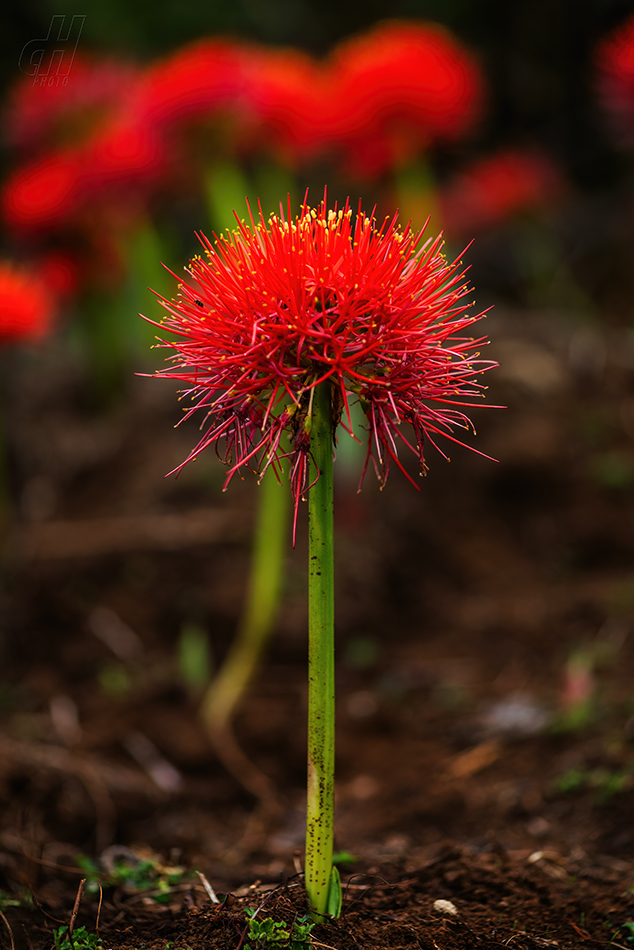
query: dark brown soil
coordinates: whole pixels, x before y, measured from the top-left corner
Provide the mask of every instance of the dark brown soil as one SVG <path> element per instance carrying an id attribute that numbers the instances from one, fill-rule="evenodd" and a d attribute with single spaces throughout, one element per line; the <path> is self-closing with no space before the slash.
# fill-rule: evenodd
<path id="1" fill-rule="evenodd" d="M 383 493 L 370 482 L 356 495 L 357 463 L 337 460 L 337 621 L 338 653 L 337 847 L 356 859 L 342 868 L 346 897 L 342 919 L 313 929 L 314 944 L 339 950 L 397 948 L 632 947 L 634 922 L 634 729 L 632 609 L 634 605 L 634 355 L 627 331 L 549 314 L 499 309 L 487 326 L 502 369 L 491 375 L 488 402 L 509 408 L 478 412 L 477 448 L 499 463 L 454 447 L 450 466 L 436 457 L 418 495 L 396 471 Z M 0 733 L 0 948 L 52 948 L 52 930 L 70 921 L 84 856 L 101 863 L 90 877 L 74 927 L 99 928 L 104 950 L 239 948 L 248 942 L 243 906 L 261 908 L 258 916 L 290 921 L 306 909 L 296 865 L 302 848 L 306 691 L 305 526 L 288 561 L 284 603 L 268 658 L 237 716 L 236 733 L 245 753 L 278 787 L 283 807 L 270 821 L 214 754 L 197 717 L 198 696 L 178 670 L 178 645 L 184 627 L 205 629 L 219 664 L 235 629 L 247 574 L 255 481 L 237 482 L 221 495 L 222 469 L 211 452 L 175 480 L 162 477 L 188 453 L 196 432 L 172 427 L 178 412 L 169 383 L 136 379 L 124 402 L 101 412 L 87 408 L 87 385 L 63 350 L 23 355 L 6 366 L 11 479 L 16 502 L 4 560 Z M 133 863 L 152 852 L 159 895 L 109 881 L 98 917 L 97 870 L 106 886 L 113 844 Z M 212 906 L 195 871 L 202 872 L 217 891 L 237 896 Z M 165 886 L 160 869 L 165 863 L 191 870 Z M 32 891 L 36 905 L 13 906 Z"/>
<path id="2" fill-rule="evenodd" d="M 314 946 L 348 950 L 360 948 L 449 948 L 461 950 L 519 947 L 523 950 L 552 947 L 568 950 L 582 946 L 631 946 L 631 929 L 621 926 L 632 917 L 634 895 L 620 890 L 627 879 L 622 870 L 574 866 L 551 858 L 527 864 L 500 852 L 479 854 L 448 845 L 422 863 L 406 859 L 386 863 L 350 877 L 345 887 L 346 899 L 340 919 L 314 926 L 311 935 Z M 256 920 L 284 921 L 291 930 L 294 920 L 303 920 L 307 910 L 302 882 L 292 877 L 279 886 L 255 885 L 223 898 L 220 904 L 211 905 L 202 888 L 192 884 L 173 895 L 170 906 L 149 906 L 115 893 L 108 895 L 102 906 L 98 930 L 106 946 L 118 950 L 140 947 L 150 950 L 186 950 L 234 950 L 250 941 L 245 907 L 257 911 Z M 28 947 L 27 930 L 33 946 L 51 946 L 53 919 L 42 907 L 38 915 L 8 914 L 16 947 Z M 75 934 L 81 925 L 94 934 L 99 908 L 94 898 L 76 919 Z"/>

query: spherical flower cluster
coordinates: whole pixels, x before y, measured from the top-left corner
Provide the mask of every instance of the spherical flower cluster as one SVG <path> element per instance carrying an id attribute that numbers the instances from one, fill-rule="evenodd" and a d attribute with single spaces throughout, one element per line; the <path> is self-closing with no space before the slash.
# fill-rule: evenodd
<path id="1" fill-rule="evenodd" d="M 150 68 L 135 94 L 134 109 L 143 120 L 154 123 L 163 130 L 188 122 L 208 119 L 220 113 L 240 111 L 245 81 L 244 72 L 251 52 L 248 45 L 217 38 L 198 41 L 190 44 Z"/>
<path id="2" fill-rule="evenodd" d="M 630 145 L 634 144 L 634 15 L 630 17 L 598 45 L 595 56 L 598 71 L 597 82 L 599 95 L 606 110 L 611 116 L 618 131 Z"/>
<path id="3" fill-rule="evenodd" d="M 159 181 L 169 165 L 167 149 L 161 136 L 152 125 L 135 122 L 133 116 L 125 116 L 108 124 L 86 144 L 85 152 L 84 191 L 92 196 L 111 195 L 113 190 L 123 189 L 125 195 L 138 190 L 142 194 Z"/>
<path id="4" fill-rule="evenodd" d="M 73 298 L 77 293 L 79 287 L 81 274 L 79 263 L 70 253 L 62 251 L 49 251 L 41 256 L 37 261 L 37 269 L 41 279 L 58 301 L 65 301 Z"/>
<path id="5" fill-rule="evenodd" d="M 88 218 L 96 222 L 95 210 L 102 204 L 115 205 L 124 209 L 137 208 L 161 180 L 169 166 L 168 152 L 163 141 L 153 127 L 132 122 L 131 116 L 111 121 L 100 128 L 84 143 L 49 153 L 21 167 L 5 181 L 1 202 L 4 221 L 14 232 L 27 234 L 76 228 Z"/>
<path id="6" fill-rule="evenodd" d="M 471 234 L 480 229 L 500 224 L 513 215 L 527 210 L 546 207 L 566 191 L 563 179 L 551 161 L 542 153 L 517 149 L 506 149 L 484 159 L 466 169 L 444 188 L 440 195 L 441 218 L 448 233 L 452 235 Z"/>
<path id="7" fill-rule="evenodd" d="M 470 128 L 481 112 L 482 78 L 474 58 L 446 31 L 433 24 L 404 22 L 379 25 L 367 34 L 342 43 L 323 63 L 298 50 L 273 48 L 228 39 L 210 38 L 191 43 L 143 71 L 108 59 L 76 57 L 66 83 L 47 87 L 20 84 L 13 96 L 8 118 L 8 141 L 22 149 L 22 163 L 5 179 L 0 197 L 0 211 L 5 224 L 20 240 L 63 232 L 91 244 L 97 231 L 110 230 L 115 240 L 147 216 L 164 198 L 204 190 L 206 171 L 215 164 L 263 155 L 294 171 L 325 159 L 357 177 L 375 178 L 411 161 L 435 141 L 460 137 Z"/>
<path id="8" fill-rule="evenodd" d="M 432 24 L 397 22 L 387 22 L 362 35 L 343 42 L 333 53 L 329 69 L 331 88 L 331 134 L 345 154 L 349 170 L 367 177 L 373 177 L 409 161 L 433 142 L 460 138 L 472 128 L 482 111 L 483 85 L 481 74 L 475 59 L 443 28 Z"/>
<path id="9" fill-rule="evenodd" d="M 380 226 L 360 209 L 354 217 L 350 207 L 328 211 L 325 199 L 315 210 L 305 205 L 294 219 L 290 213 L 241 223 L 235 231 L 211 243 L 202 236 L 207 258 L 193 258 L 175 301 L 161 300 L 168 313 L 162 326 L 176 335 L 175 341 L 160 340 L 160 345 L 175 349 L 171 367 L 158 374 L 186 382 L 193 401 L 184 418 L 200 410 L 205 413 L 206 431 L 184 465 L 211 444 L 229 467 L 226 483 L 244 466 L 262 475 L 270 465 L 279 473 L 284 459 L 290 459 L 290 482 L 296 506 L 309 487 L 310 425 L 313 391 L 318 384 L 330 379 L 335 421 L 352 435 L 351 399 L 359 403 L 366 418 L 367 456 L 361 479 L 371 458 L 381 484 L 385 484 L 392 461 L 406 473 L 396 451 L 398 438 L 418 455 L 422 473 L 426 470 L 424 443 L 437 446 L 438 435 L 455 441 L 454 428 L 473 428 L 461 408 L 483 394 L 478 375 L 493 364 L 478 358 L 477 346 L 486 341 L 465 335 L 468 328 L 483 316 L 467 314 L 469 289 L 460 261 L 449 263 L 442 253 L 442 238 L 424 240 L 423 233 L 400 229 L 395 218 Z M 403 422 L 409 424 L 414 437 L 403 435 Z M 285 431 L 291 434 L 290 452 L 282 438 Z"/>
<path id="10" fill-rule="evenodd" d="M 254 50 L 248 61 L 247 80 L 248 95 L 245 97 L 242 140 L 249 151 L 267 150 L 285 166 L 294 166 L 301 161 L 318 155 L 326 146 L 330 132 L 324 103 L 327 93 L 327 85 L 324 71 L 312 57 L 297 50 L 288 49 Z"/>
<path id="11" fill-rule="evenodd" d="M 2 214 L 5 224 L 14 231 L 28 233 L 64 228 L 77 212 L 82 195 L 81 181 L 86 167 L 79 148 L 71 148 L 48 154 L 19 168 L 5 182 L 1 198 Z"/>
<path id="12" fill-rule="evenodd" d="M 50 330 L 54 309 L 54 299 L 46 283 L 35 274 L 24 268 L 20 268 L 9 262 L 0 262 L 0 346 L 26 341 L 38 341 Z"/>

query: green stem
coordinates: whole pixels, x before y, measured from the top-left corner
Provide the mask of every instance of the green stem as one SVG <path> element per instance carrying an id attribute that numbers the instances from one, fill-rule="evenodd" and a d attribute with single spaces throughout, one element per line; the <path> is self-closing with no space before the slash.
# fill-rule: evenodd
<path id="1" fill-rule="evenodd" d="M 423 156 L 416 163 L 396 172 L 394 182 L 398 204 L 403 220 L 410 220 L 415 231 L 422 228 L 429 216 L 431 229 L 435 234 L 442 227 L 441 214 L 436 178 L 430 165 Z"/>
<path id="2" fill-rule="evenodd" d="M 212 224 L 217 231 L 221 232 L 226 228 L 233 230 L 237 224 L 234 211 L 238 213 L 239 217 L 243 218 L 246 211 L 245 201 L 250 191 L 250 184 L 244 173 L 236 163 L 219 161 L 207 169 L 205 182 L 208 214 Z"/>
<path id="3" fill-rule="evenodd" d="M 102 409 L 109 406 L 119 399 L 124 391 L 129 361 L 127 330 L 131 329 L 131 322 L 134 316 L 126 307 L 123 297 L 118 290 L 107 292 L 90 291 L 84 299 L 81 309 L 81 318 L 75 329 L 83 345 L 86 361 L 91 377 L 92 397 Z"/>
<path id="4" fill-rule="evenodd" d="M 311 482 L 319 471 L 319 477 L 308 493 L 309 525 L 309 679 L 308 702 L 308 776 L 306 854 L 306 887 L 312 912 L 319 920 L 327 911 L 332 868 L 334 811 L 334 593 L 333 508 L 333 448 L 330 380 L 315 388 L 311 417 L 310 446 L 313 461 L 311 465 Z"/>
<path id="5" fill-rule="evenodd" d="M 237 634 L 219 672 L 210 685 L 202 702 L 201 714 L 209 733 L 220 733 L 228 728 L 236 707 L 257 667 L 275 620 L 281 592 L 291 496 L 287 484 L 279 484 L 273 471 L 269 469 L 258 492 L 258 510 L 254 536 L 252 559 L 246 605 L 241 616 Z"/>

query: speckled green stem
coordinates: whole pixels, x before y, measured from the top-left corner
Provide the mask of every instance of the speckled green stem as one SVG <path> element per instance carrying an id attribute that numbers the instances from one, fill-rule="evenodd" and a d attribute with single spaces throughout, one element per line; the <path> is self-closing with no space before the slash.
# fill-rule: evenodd
<path id="1" fill-rule="evenodd" d="M 309 523 L 309 680 L 308 703 L 308 771 L 306 861 L 306 887 L 313 915 L 318 919 L 327 912 L 332 866 L 334 810 L 334 582 L 333 519 L 333 449 L 330 380 L 316 387 L 312 406 L 310 444 L 313 461 L 311 465 L 311 481 L 319 474 L 319 478 L 308 493 Z"/>

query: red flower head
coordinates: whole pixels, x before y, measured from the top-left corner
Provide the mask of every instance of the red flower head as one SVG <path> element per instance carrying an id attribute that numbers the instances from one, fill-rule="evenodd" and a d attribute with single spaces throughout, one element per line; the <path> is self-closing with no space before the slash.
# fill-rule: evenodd
<path id="1" fill-rule="evenodd" d="M 37 262 L 37 268 L 43 282 L 49 289 L 56 299 L 61 300 L 72 299 L 78 292 L 81 280 L 81 275 L 79 265 L 76 259 L 68 253 L 60 251 L 52 251 L 43 255 Z"/>
<path id="2" fill-rule="evenodd" d="M 139 216 L 148 197 L 169 169 L 169 156 L 164 142 L 154 129 L 133 120 L 132 116 L 126 115 L 100 128 L 86 143 L 44 156 L 19 169 L 5 182 L 1 197 L 2 216 L 7 226 L 15 232 L 27 234 L 63 230 L 92 229 L 103 217 L 104 208 L 110 219 L 119 218 L 125 223 Z"/>
<path id="3" fill-rule="evenodd" d="M 135 199 L 147 194 L 163 177 L 168 167 L 168 158 L 165 144 L 155 128 L 135 120 L 134 115 L 127 115 L 110 123 L 97 133 L 85 146 L 85 188 L 88 200 L 94 201 L 102 197 L 111 197 L 113 193 L 129 195 Z"/>
<path id="4" fill-rule="evenodd" d="M 634 15 L 628 18 L 612 33 L 599 44 L 595 57 L 598 70 L 597 82 L 599 94 L 606 110 L 611 115 L 618 130 L 630 144 L 634 143 Z"/>
<path id="5" fill-rule="evenodd" d="M 7 139 L 11 144 L 27 149 L 58 147 L 85 140 L 102 119 L 118 110 L 138 79 L 138 68 L 112 59 L 91 59 L 78 54 L 74 57 L 69 74 L 59 81 L 41 83 L 27 76 L 13 88 L 6 119 Z"/>
<path id="6" fill-rule="evenodd" d="M 565 192 L 565 185 L 558 171 L 549 159 L 542 153 L 509 149 L 482 160 L 456 177 L 440 194 L 441 216 L 448 234 L 459 234 L 472 233 L 476 230 L 501 223 L 514 214 L 533 208 L 545 207 Z"/>
<path id="7" fill-rule="evenodd" d="M 324 71 L 311 57 L 304 53 L 289 49 L 257 49 L 253 48 L 248 62 L 245 117 L 251 126 L 250 138 L 258 149 L 266 148 L 285 164 L 295 165 L 299 161 L 317 155 L 329 133 L 324 106 L 326 92 Z"/>
<path id="8" fill-rule="evenodd" d="M 345 152 L 348 170 L 369 177 L 373 177 L 409 160 L 434 141 L 460 138 L 471 128 L 481 112 L 483 87 L 480 71 L 473 57 L 442 27 L 430 24 L 394 22 L 380 25 L 364 35 L 344 42 L 334 53 L 331 65 L 331 122 L 333 138 Z"/>
<path id="9" fill-rule="evenodd" d="M 249 53 L 248 47 L 222 39 L 207 39 L 189 45 L 150 69 L 140 87 L 135 109 L 141 117 L 155 123 L 162 128 L 189 121 L 201 121 L 220 113 L 228 114 L 239 107 L 244 85 L 244 70 Z"/>
<path id="10" fill-rule="evenodd" d="M 48 287 L 36 274 L 7 262 L 0 262 L 0 346 L 25 341 L 33 341 L 41 339 L 50 330 L 54 309 L 54 301 Z"/>
<path id="11" fill-rule="evenodd" d="M 4 184 L 1 198 L 3 220 L 12 230 L 28 232 L 46 231 L 66 225 L 76 214 L 81 196 L 83 175 L 86 169 L 81 151 L 74 148 L 50 154 L 17 170 Z"/>
<path id="12" fill-rule="evenodd" d="M 343 426 L 351 435 L 350 400 L 358 401 L 366 415 L 368 452 L 362 478 L 371 457 L 381 484 L 386 482 L 391 460 L 405 472 L 397 453 L 397 436 L 418 455 L 423 472 L 426 468 L 423 453 L 425 439 L 434 445 L 439 434 L 453 440 L 453 427 L 472 428 L 461 408 L 482 391 L 477 375 L 494 364 L 479 359 L 475 348 L 481 342 L 463 334 L 482 314 L 469 316 L 464 298 L 471 292 L 459 262 L 447 263 L 440 238 L 422 243 L 422 232 L 400 231 L 395 218 L 379 227 L 360 210 L 354 220 L 349 206 L 328 212 L 325 201 L 315 210 L 304 204 L 297 218 L 278 216 L 242 224 L 231 236 L 218 238 L 214 246 L 201 236 L 207 259 L 193 258 L 175 301 L 161 300 L 169 314 L 162 325 L 177 335 L 176 341 L 160 344 L 175 349 L 174 366 L 159 374 L 188 382 L 193 403 L 185 418 L 199 410 L 206 412 L 207 430 L 186 462 L 212 443 L 229 469 L 225 485 L 243 465 L 262 475 L 271 464 L 278 472 L 283 459 L 290 456 L 290 478 L 296 509 L 308 487 L 310 410 L 315 385 L 330 378 L 334 404 Z M 401 423 L 410 423 L 416 448 L 401 432 Z M 288 454 L 281 440 L 287 429 L 294 445 Z"/>

